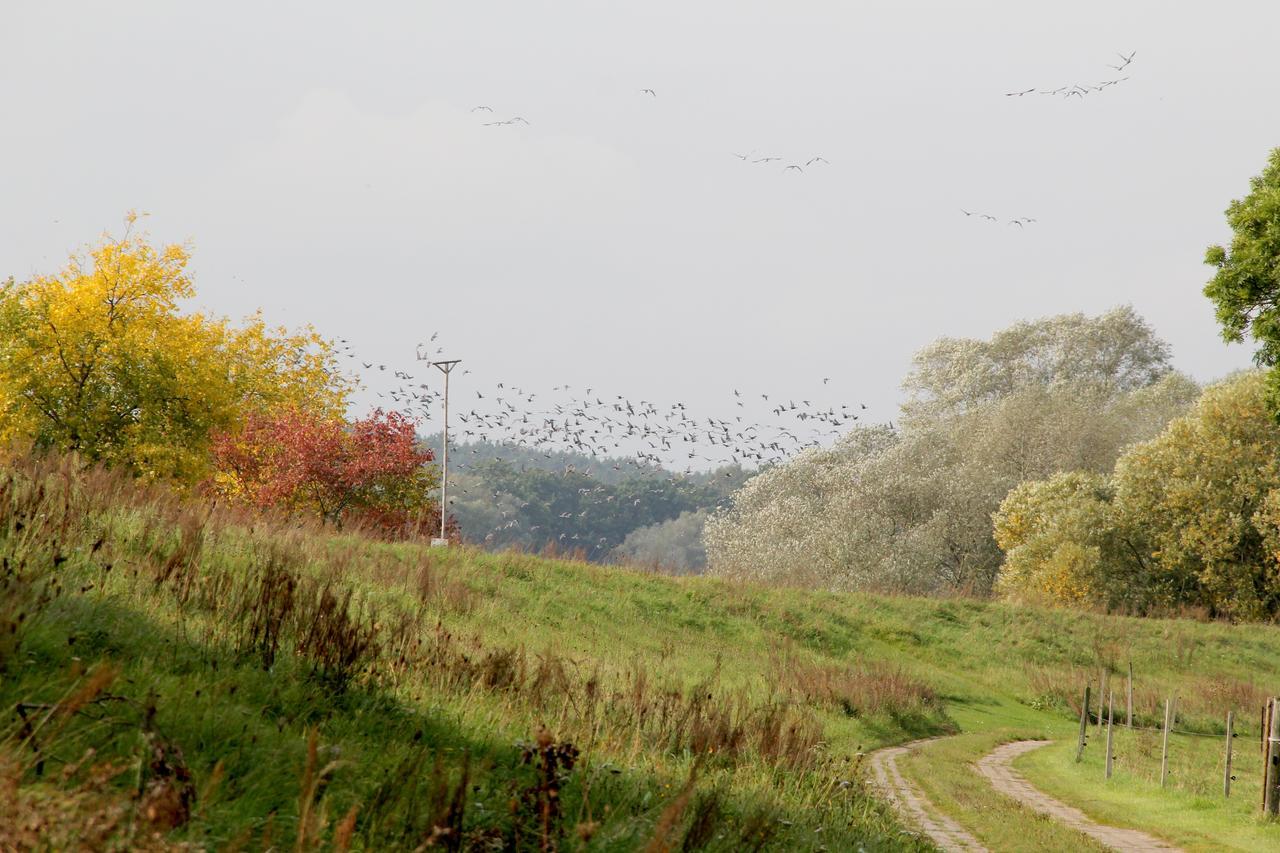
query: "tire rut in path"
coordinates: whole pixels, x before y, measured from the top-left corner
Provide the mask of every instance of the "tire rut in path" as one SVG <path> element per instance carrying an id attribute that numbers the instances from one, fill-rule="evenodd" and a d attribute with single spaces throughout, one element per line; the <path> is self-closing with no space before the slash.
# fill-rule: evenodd
<path id="1" fill-rule="evenodd" d="M 977 770 L 988 778 L 996 790 L 1035 811 L 1044 814 L 1065 825 L 1088 835 L 1109 848 L 1126 853 L 1147 853 L 1151 851 L 1179 851 L 1176 846 L 1141 831 L 1110 826 L 1094 821 L 1078 809 L 1046 795 L 1033 786 L 1018 772 L 1011 767 L 1011 762 L 1019 756 L 1051 742 L 1042 740 L 1008 742 L 977 761 Z"/>
<path id="2" fill-rule="evenodd" d="M 988 850 L 977 839 L 952 819 L 938 811 L 917 786 L 904 778 L 897 766 L 896 760 L 920 746 L 939 738 L 927 738 L 896 747 L 881 749 L 870 754 L 869 761 L 876 786 L 885 798 L 906 821 L 919 827 L 934 844 L 947 853 L 975 853 Z"/>

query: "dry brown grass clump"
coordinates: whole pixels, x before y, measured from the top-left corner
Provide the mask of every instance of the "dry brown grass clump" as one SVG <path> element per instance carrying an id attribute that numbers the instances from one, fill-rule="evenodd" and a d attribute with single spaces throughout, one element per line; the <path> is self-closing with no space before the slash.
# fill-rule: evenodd
<path id="1" fill-rule="evenodd" d="M 831 708 L 856 717 L 883 715 L 901 717 L 941 712 L 941 700 L 930 686 L 898 666 L 883 662 L 858 663 L 850 666 L 817 665 L 798 660 L 787 648 L 772 656 L 772 679 L 779 689 L 807 703 Z"/>
<path id="2" fill-rule="evenodd" d="M 728 692 L 711 682 L 689 687 L 659 682 L 641 664 L 635 664 L 621 677 L 606 681 L 599 671 L 581 672 L 580 667 L 548 650 L 534 656 L 521 647 L 490 647 L 477 638 L 464 640 L 438 623 L 425 640 L 415 636 L 400 644 L 405 670 L 428 680 L 435 689 L 464 694 L 480 689 L 557 720 L 560 726 L 620 744 L 631 743 L 633 752 L 658 750 L 671 755 L 716 755 L 722 760 L 756 759 L 797 770 L 811 767 L 819 758 L 823 727 L 811 711 L 792 702 L 754 699 L 742 691 Z"/>

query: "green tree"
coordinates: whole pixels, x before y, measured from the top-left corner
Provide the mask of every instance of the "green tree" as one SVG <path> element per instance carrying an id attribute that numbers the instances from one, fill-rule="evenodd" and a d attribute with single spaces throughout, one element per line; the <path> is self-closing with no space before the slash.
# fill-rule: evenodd
<path id="1" fill-rule="evenodd" d="M 1279 147 L 1271 152 L 1267 166 L 1261 174 L 1252 179 L 1250 192 L 1243 198 L 1231 202 L 1225 213 L 1233 234 L 1230 246 L 1212 245 L 1206 251 L 1205 262 L 1217 270 L 1203 292 L 1213 302 L 1224 339 L 1229 342 L 1242 342 L 1247 334 L 1256 341 L 1255 362 L 1269 369 L 1268 384 L 1269 404 L 1273 412 L 1280 413 L 1280 151 Z"/>

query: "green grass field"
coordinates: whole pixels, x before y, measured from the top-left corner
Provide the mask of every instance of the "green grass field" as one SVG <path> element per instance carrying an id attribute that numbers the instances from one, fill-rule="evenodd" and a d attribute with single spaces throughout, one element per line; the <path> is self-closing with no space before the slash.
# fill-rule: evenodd
<path id="1" fill-rule="evenodd" d="M 1081 763 L 1074 763 L 1074 746 L 1066 740 L 1024 757 L 1015 765 L 1044 791 L 1085 809 L 1098 820 L 1117 825 L 1159 830 L 1161 835 L 1189 850 L 1266 850 L 1280 843 L 1278 827 L 1263 820 L 1259 812 L 1262 762 L 1256 737 L 1236 737 L 1233 753 L 1233 781 L 1230 799 L 1223 797 L 1224 739 L 1172 735 L 1170 742 L 1168 787 L 1160 788 L 1160 733 L 1149 731 L 1132 731 L 1117 727 L 1115 737 L 1115 759 L 1113 777 L 1105 780 L 1103 739 L 1097 737 Z"/>
<path id="2" fill-rule="evenodd" d="M 865 850 L 926 849 L 861 783 L 860 752 L 926 735 L 960 732 L 904 764 L 934 800 L 995 848 L 1081 849 L 1078 836 L 1003 802 L 968 765 L 999 741 L 1022 736 L 1073 737 L 1076 693 L 1101 667 L 1135 666 L 1140 720 L 1151 722 L 1163 693 L 1178 691 L 1188 731 L 1212 732 L 1229 703 L 1240 703 L 1242 760 L 1257 732 L 1254 712 L 1280 659 L 1280 632 L 1268 627 L 1131 619 L 986 602 L 825 593 L 658 576 L 555 559 L 399 544 L 238 518 L 139 489 L 108 475 L 20 459 L 6 469 L 0 500 L 0 699 L 9 710 L 0 737 L 0 806 L 51 838 L 85 838 L 89 828 L 135 849 L 184 843 L 216 849 L 411 849 L 424 845 L 448 849 Z M 1034 782 L 1103 819 L 1161 831 L 1181 841 L 1227 837 L 1242 850 L 1280 843 L 1280 833 L 1256 819 L 1257 784 L 1243 765 L 1238 795 L 1225 803 L 1212 795 L 1214 738 L 1188 738 L 1172 791 L 1152 787 L 1145 746 L 1125 741 L 1117 779 L 1102 787 L 1096 741 L 1081 766 L 1071 761 L 1066 741 L 1023 759 Z"/>

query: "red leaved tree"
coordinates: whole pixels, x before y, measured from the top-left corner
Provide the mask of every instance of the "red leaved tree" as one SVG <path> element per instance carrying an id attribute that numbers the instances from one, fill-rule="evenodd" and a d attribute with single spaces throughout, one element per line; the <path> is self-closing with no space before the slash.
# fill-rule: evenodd
<path id="1" fill-rule="evenodd" d="M 439 484 L 437 469 L 430 465 L 434 454 L 418 445 L 413 421 L 398 413 L 378 411 L 353 423 L 294 408 L 250 416 L 238 432 L 217 434 L 212 445 L 216 472 L 212 486 L 221 495 L 258 508 L 278 508 L 290 513 L 311 514 L 337 526 L 354 521 L 385 535 L 429 534 L 439 530 L 439 506 L 433 495 Z"/>

